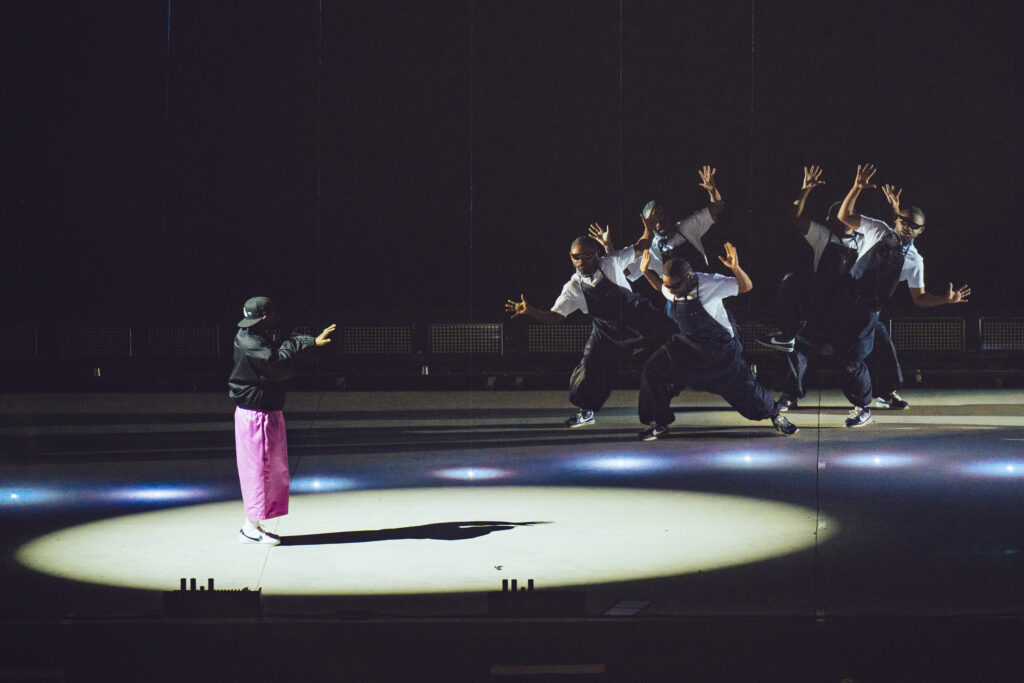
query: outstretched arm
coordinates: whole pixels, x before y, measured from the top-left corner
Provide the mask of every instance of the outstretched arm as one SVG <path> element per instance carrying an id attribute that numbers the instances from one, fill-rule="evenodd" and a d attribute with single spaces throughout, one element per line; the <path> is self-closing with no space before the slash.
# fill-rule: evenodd
<path id="1" fill-rule="evenodd" d="M 808 167 L 804 167 L 804 177 L 802 186 L 799 194 L 793 205 L 793 210 L 791 216 L 794 224 L 802 235 L 807 235 L 810 225 L 810 219 L 803 214 L 806 200 L 812 190 L 819 185 L 825 184 L 825 180 L 820 180 L 822 169 L 814 165 Z"/>
<path id="2" fill-rule="evenodd" d="M 708 191 L 710 202 L 708 209 L 711 216 L 712 220 L 716 220 L 722 209 L 723 205 L 723 200 L 715 180 L 716 169 L 706 164 L 698 171 L 701 181 L 698 186 L 703 188 Z"/>
<path id="3" fill-rule="evenodd" d="M 837 219 L 852 230 L 860 227 L 861 217 L 855 210 L 855 203 L 862 190 L 877 187 L 869 181 L 876 171 L 872 164 L 866 164 L 862 166 L 858 165 L 855 181 L 851 189 L 845 198 L 838 212 Z"/>
<path id="4" fill-rule="evenodd" d="M 925 308 L 935 307 L 947 304 L 966 303 L 971 293 L 970 286 L 964 285 L 955 290 L 952 282 L 950 281 L 947 292 L 943 295 L 928 294 L 923 288 L 910 288 L 910 292 L 915 306 Z"/>
<path id="5" fill-rule="evenodd" d="M 513 318 L 523 315 L 527 315 L 539 322 L 546 324 L 561 324 L 564 320 L 564 316 L 553 311 L 536 308 L 528 302 L 522 293 L 519 302 L 511 299 L 507 300 L 505 307 L 506 312 Z"/>
<path id="6" fill-rule="evenodd" d="M 727 241 L 724 245 L 725 253 L 725 257 L 719 255 L 718 258 L 725 266 L 731 270 L 738 283 L 738 293 L 742 294 L 750 291 L 753 286 L 752 281 L 749 276 L 739 265 L 737 252 L 734 246 Z"/>

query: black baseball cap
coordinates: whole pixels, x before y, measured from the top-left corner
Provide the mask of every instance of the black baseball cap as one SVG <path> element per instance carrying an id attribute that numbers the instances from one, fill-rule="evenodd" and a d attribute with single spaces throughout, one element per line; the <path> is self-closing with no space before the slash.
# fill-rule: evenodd
<path id="1" fill-rule="evenodd" d="M 274 310 L 274 303 L 267 297 L 260 297 L 248 298 L 243 307 L 243 319 L 236 324 L 241 328 L 249 328 L 261 322 L 264 316 L 273 314 Z"/>

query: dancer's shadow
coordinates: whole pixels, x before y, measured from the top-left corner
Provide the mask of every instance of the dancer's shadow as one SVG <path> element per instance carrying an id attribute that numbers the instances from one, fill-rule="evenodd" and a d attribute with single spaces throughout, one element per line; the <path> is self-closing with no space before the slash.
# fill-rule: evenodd
<path id="1" fill-rule="evenodd" d="M 280 545 L 285 546 L 357 543 L 391 540 L 416 539 L 451 540 L 463 540 L 481 537 L 496 531 L 504 531 L 519 527 L 547 524 L 552 522 L 467 521 L 429 524 L 419 526 L 385 529 L 325 533 L 288 536 L 282 536 Z"/>

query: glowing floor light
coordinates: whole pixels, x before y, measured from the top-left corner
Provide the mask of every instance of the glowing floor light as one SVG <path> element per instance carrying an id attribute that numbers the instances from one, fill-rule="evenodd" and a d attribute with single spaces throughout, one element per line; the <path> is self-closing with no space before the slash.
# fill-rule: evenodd
<path id="1" fill-rule="evenodd" d="M 707 459 L 710 464 L 717 467 L 744 469 L 759 468 L 774 468 L 794 464 L 795 460 L 793 456 L 785 454 L 753 451 L 740 451 L 708 455 Z"/>
<path id="2" fill-rule="evenodd" d="M 103 491 L 99 491 L 96 497 L 110 502 L 123 503 L 160 503 L 177 502 L 181 503 L 198 502 L 214 497 L 214 490 L 200 487 L 165 485 L 138 485 L 127 487 L 120 487 Z"/>
<path id="3" fill-rule="evenodd" d="M 867 453 L 832 457 L 825 459 L 836 466 L 867 469 L 888 469 L 908 467 L 916 465 L 920 461 L 918 457 L 900 454 L 876 453 Z"/>
<path id="4" fill-rule="evenodd" d="M 432 474 L 437 478 L 465 481 L 483 481 L 504 478 L 511 475 L 510 471 L 493 468 L 468 467 L 461 468 L 449 468 L 436 471 Z"/>
<path id="5" fill-rule="evenodd" d="M 355 480 L 348 478 L 329 475 L 305 475 L 293 478 L 290 485 L 290 491 L 297 493 L 307 493 L 330 492 L 349 490 L 357 487 Z"/>
<path id="6" fill-rule="evenodd" d="M 998 461 L 965 463 L 959 466 L 960 471 L 972 476 L 976 476 L 994 478 L 1020 478 L 1024 477 L 1024 461 L 1017 461 L 1003 460 Z"/>
<path id="7" fill-rule="evenodd" d="M 622 473 L 627 472 L 647 472 L 660 470 L 671 466 L 671 462 L 668 458 L 633 454 L 621 454 L 619 455 L 597 456 L 580 458 L 574 462 L 573 467 L 577 469 L 590 471 Z"/>
<path id="8" fill-rule="evenodd" d="M 25 486 L 21 487 L 0 489 L 0 506 L 26 506 L 57 503 L 68 499 L 68 494 L 54 488 Z"/>

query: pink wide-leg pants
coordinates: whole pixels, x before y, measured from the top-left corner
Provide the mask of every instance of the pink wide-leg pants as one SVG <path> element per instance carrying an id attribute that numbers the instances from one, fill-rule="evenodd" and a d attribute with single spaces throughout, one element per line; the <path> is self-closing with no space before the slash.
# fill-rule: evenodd
<path id="1" fill-rule="evenodd" d="M 237 466 L 243 502 L 247 519 L 254 521 L 269 519 L 287 514 L 289 498 L 289 477 L 287 445 L 285 423 L 282 411 L 263 412 L 236 407 L 234 419 Z"/>

